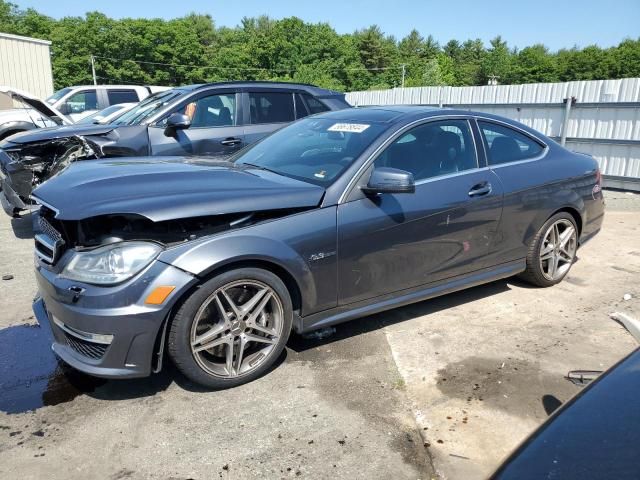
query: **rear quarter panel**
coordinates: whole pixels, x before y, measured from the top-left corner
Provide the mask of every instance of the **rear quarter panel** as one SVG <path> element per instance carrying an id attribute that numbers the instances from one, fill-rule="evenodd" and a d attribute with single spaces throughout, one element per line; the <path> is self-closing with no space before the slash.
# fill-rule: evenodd
<path id="1" fill-rule="evenodd" d="M 551 142 L 547 154 L 541 159 L 494 166 L 492 168 L 502 182 L 504 191 L 504 203 L 502 219 L 494 243 L 489 253 L 490 263 L 501 263 L 525 257 L 531 241 L 546 220 L 558 210 L 569 209 L 578 213 L 582 239 L 597 232 L 602 222 L 604 209 L 604 203 L 601 191 L 596 187 L 598 163 L 591 157 L 571 152 Z"/>

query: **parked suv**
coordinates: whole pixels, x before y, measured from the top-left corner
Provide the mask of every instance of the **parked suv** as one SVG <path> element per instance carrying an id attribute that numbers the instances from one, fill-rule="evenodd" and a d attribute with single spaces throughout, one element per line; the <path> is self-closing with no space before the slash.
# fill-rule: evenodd
<path id="1" fill-rule="evenodd" d="M 38 128 L 51 127 L 61 124 L 72 124 L 84 117 L 112 105 L 123 103 L 137 103 L 150 95 L 166 88 L 162 87 L 122 85 L 92 85 L 88 86 L 74 86 L 61 89 L 43 101 L 12 88 L 1 88 L 0 92 L 32 108 L 17 108 L 0 111 L 0 140 L 17 133 Z M 54 119 L 46 107 L 53 107 Z M 45 103 L 45 112 L 42 112 L 42 103 Z"/>
<path id="2" fill-rule="evenodd" d="M 4 209 L 10 216 L 29 206 L 29 197 L 33 188 L 64 169 L 71 161 L 109 157 L 161 155 L 200 155 L 227 156 L 297 119 L 325 111 L 350 108 L 342 93 L 300 84 L 263 82 L 227 82 L 179 87 L 152 95 L 108 125 L 75 125 L 27 132 L 13 136 L 0 145 L 0 178 L 2 182 L 1 200 Z"/>

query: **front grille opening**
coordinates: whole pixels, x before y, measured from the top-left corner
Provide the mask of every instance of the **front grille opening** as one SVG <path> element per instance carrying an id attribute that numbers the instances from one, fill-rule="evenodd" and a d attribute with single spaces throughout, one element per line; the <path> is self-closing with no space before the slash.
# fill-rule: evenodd
<path id="1" fill-rule="evenodd" d="M 68 346 L 78 353 L 86 357 L 96 360 L 103 358 L 109 345 L 96 343 L 75 337 L 65 332 L 64 333 Z"/>
<path id="2" fill-rule="evenodd" d="M 53 265 L 64 249 L 65 242 L 60 232 L 59 232 L 44 218 L 41 215 L 38 220 L 38 228 L 39 232 L 34 236 L 35 240 L 35 247 L 36 253 L 44 262 Z"/>
<path id="3" fill-rule="evenodd" d="M 36 251 L 40 253 L 41 255 L 42 253 L 41 258 L 46 258 L 51 264 L 54 257 L 55 252 L 53 250 L 46 246 L 42 243 L 36 240 L 35 245 Z"/>

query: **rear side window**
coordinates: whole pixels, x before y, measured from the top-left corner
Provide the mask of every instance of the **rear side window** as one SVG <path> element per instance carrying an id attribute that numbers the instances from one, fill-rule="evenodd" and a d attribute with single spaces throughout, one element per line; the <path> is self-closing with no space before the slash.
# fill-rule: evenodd
<path id="1" fill-rule="evenodd" d="M 319 100 L 308 94 L 304 94 L 304 97 L 311 113 L 311 114 L 315 114 L 327 111 L 330 109 Z"/>
<path id="2" fill-rule="evenodd" d="M 135 103 L 139 102 L 139 99 L 136 90 L 107 90 L 109 105 L 113 105 L 123 103 Z"/>
<path id="3" fill-rule="evenodd" d="M 257 124 L 278 123 L 291 122 L 295 120 L 294 105 L 294 97 L 291 93 L 271 92 L 249 92 L 251 124 Z"/>
<path id="4" fill-rule="evenodd" d="M 479 125 L 483 135 L 488 155 L 488 160 L 490 165 L 497 165 L 505 163 L 533 158 L 541 154 L 544 148 L 541 144 L 526 135 L 508 127 L 489 122 L 479 121 Z"/>

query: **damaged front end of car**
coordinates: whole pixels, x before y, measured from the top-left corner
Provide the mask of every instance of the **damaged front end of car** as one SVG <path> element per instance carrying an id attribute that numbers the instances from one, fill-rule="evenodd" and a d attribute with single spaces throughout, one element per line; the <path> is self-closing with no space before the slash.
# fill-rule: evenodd
<path id="1" fill-rule="evenodd" d="M 60 173 L 73 162 L 78 160 L 102 158 L 103 154 L 101 148 L 97 143 L 80 136 L 73 136 L 25 144 L 6 142 L 0 150 L 0 177 L 3 207 L 7 214 L 14 216 L 33 205 L 30 199 L 31 191 L 46 180 Z"/>

